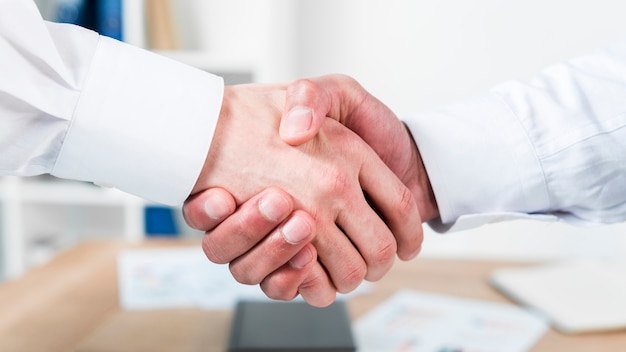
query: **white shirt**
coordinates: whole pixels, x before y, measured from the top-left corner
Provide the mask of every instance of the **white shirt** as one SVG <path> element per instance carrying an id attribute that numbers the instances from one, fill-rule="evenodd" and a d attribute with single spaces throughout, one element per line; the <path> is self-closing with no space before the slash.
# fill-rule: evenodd
<path id="1" fill-rule="evenodd" d="M 49 173 L 59 177 L 108 185 L 153 201 L 172 205 L 181 204 L 189 194 L 205 161 L 222 102 L 223 82 L 221 78 L 114 40 L 77 26 L 44 22 L 33 1 L 17 0 L 0 0 L 0 174 L 25 176 Z"/>
<path id="2" fill-rule="evenodd" d="M 432 184 L 441 216 L 430 225 L 437 231 L 468 229 L 490 222 L 519 218 L 556 219 L 588 223 L 612 223 L 626 220 L 626 38 L 595 52 L 549 67 L 528 82 L 512 81 L 501 84 L 483 95 L 409 117 L 406 121 L 417 143 Z"/>

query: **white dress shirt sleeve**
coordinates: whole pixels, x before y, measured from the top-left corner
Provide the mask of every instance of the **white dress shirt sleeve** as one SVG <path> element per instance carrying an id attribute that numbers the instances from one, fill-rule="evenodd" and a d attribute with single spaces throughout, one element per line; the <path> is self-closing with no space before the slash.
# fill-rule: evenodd
<path id="1" fill-rule="evenodd" d="M 520 218 L 559 219 L 582 223 L 612 223 L 626 220 L 626 38 L 590 54 L 549 67 L 528 82 L 512 81 L 503 83 L 483 95 L 408 117 L 406 121 L 417 143 L 435 193 L 441 217 L 429 224 L 439 232 L 467 229 L 491 222 Z"/>
<path id="2" fill-rule="evenodd" d="M 221 106 L 224 83 L 221 78 L 141 49 L 114 40 L 77 26 L 44 22 L 33 1 L 15 0 L 0 0 L 0 144 L 0 174 L 25 176 L 49 173 L 59 177 L 108 185 L 153 201 L 171 205 L 181 204 L 189 194 L 204 164 Z"/>

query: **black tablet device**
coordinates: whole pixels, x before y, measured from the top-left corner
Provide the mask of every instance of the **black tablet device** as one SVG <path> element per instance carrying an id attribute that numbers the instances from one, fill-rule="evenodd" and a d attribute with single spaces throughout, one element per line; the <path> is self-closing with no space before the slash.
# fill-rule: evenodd
<path id="1" fill-rule="evenodd" d="M 237 304 L 230 335 L 228 352 L 258 352 L 262 351 L 283 352 L 310 352 L 314 351 L 335 352 L 354 352 L 356 349 L 346 305 L 344 301 L 337 301 L 325 308 L 318 308 L 310 306 L 304 302 L 241 301 Z"/>

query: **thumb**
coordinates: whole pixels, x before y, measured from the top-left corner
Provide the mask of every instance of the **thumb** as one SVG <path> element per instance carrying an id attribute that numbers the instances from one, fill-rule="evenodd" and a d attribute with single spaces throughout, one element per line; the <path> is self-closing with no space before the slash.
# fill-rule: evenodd
<path id="1" fill-rule="evenodd" d="M 279 135 L 285 142 L 291 145 L 299 145 L 305 143 L 316 135 L 321 127 L 325 119 L 329 114 L 331 107 L 331 100 L 329 96 L 329 92 L 323 89 L 314 80 L 304 79 L 299 79 L 288 85 L 284 113 L 282 117 L 279 129 Z"/>

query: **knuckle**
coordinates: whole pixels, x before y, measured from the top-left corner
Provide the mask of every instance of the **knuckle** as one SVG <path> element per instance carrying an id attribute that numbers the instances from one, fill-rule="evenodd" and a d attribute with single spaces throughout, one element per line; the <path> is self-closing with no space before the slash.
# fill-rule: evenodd
<path id="1" fill-rule="evenodd" d="M 324 280 L 318 275 L 311 275 L 308 277 L 300 284 L 299 289 L 301 290 L 312 291 L 316 291 L 321 289 L 323 285 Z"/>
<path id="2" fill-rule="evenodd" d="M 376 251 L 372 257 L 370 262 L 368 262 L 368 266 L 374 266 L 379 267 L 387 265 L 394 260 L 397 249 L 397 244 L 395 240 L 390 238 L 385 237 L 387 238 L 380 242 Z"/>
<path id="3" fill-rule="evenodd" d="M 335 283 L 337 288 L 338 292 L 342 293 L 346 293 L 350 292 L 356 288 L 364 280 L 367 273 L 367 267 L 363 264 L 354 264 L 347 267 L 345 271 L 340 278 L 339 282 Z"/>
<path id="4" fill-rule="evenodd" d="M 323 269 L 316 271 L 312 271 L 302 283 L 298 287 L 298 291 L 306 302 L 312 306 L 319 307 L 325 307 L 331 304 L 335 300 L 336 296 L 335 288 L 330 283 L 328 280 L 328 274 Z"/>
<path id="5" fill-rule="evenodd" d="M 354 78 L 348 75 L 342 74 L 338 74 L 333 77 L 339 86 L 340 85 L 346 91 L 353 93 L 359 93 L 355 96 L 363 98 L 365 91 L 360 83 Z"/>
<path id="6" fill-rule="evenodd" d="M 401 186 L 399 202 L 395 203 L 394 208 L 394 213 L 398 214 L 399 218 L 408 219 L 415 216 L 414 212 L 417 212 L 417 205 L 414 197 L 411 191 L 407 187 Z"/>
<path id="7" fill-rule="evenodd" d="M 329 194 L 338 195 L 345 194 L 347 190 L 351 187 L 351 183 L 347 174 L 337 169 L 330 169 L 327 173 L 322 186 L 325 193 Z"/>
<path id="8" fill-rule="evenodd" d="M 329 74 L 327 77 L 337 83 L 343 85 L 347 85 L 345 84 L 351 85 L 358 82 L 354 79 L 354 78 L 346 74 L 340 73 L 335 73 L 333 74 Z"/>
<path id="9" fill-rule="evenodd" d="M 301 78 L 303 79 L 300 79 L 295 82 L 295 86 L 301 95 L 305 96 L 309 96 L 316 95 L 319 90 L 318 84 L 313 81 L 313 80 L 305 78 Z"/>
<path id="10" fill-rule="evenodd" d="M 376 251 L 370 258 L 366 258 L 367 264 L 367 273 L 365 279 L 372 281 L 376 281 L 382 278 L 386 272 L 388 272 L 392 266 L 395 259 L 397 248 L 396 240 L 391 239 L 381 241 L 378 245 Z"/>

